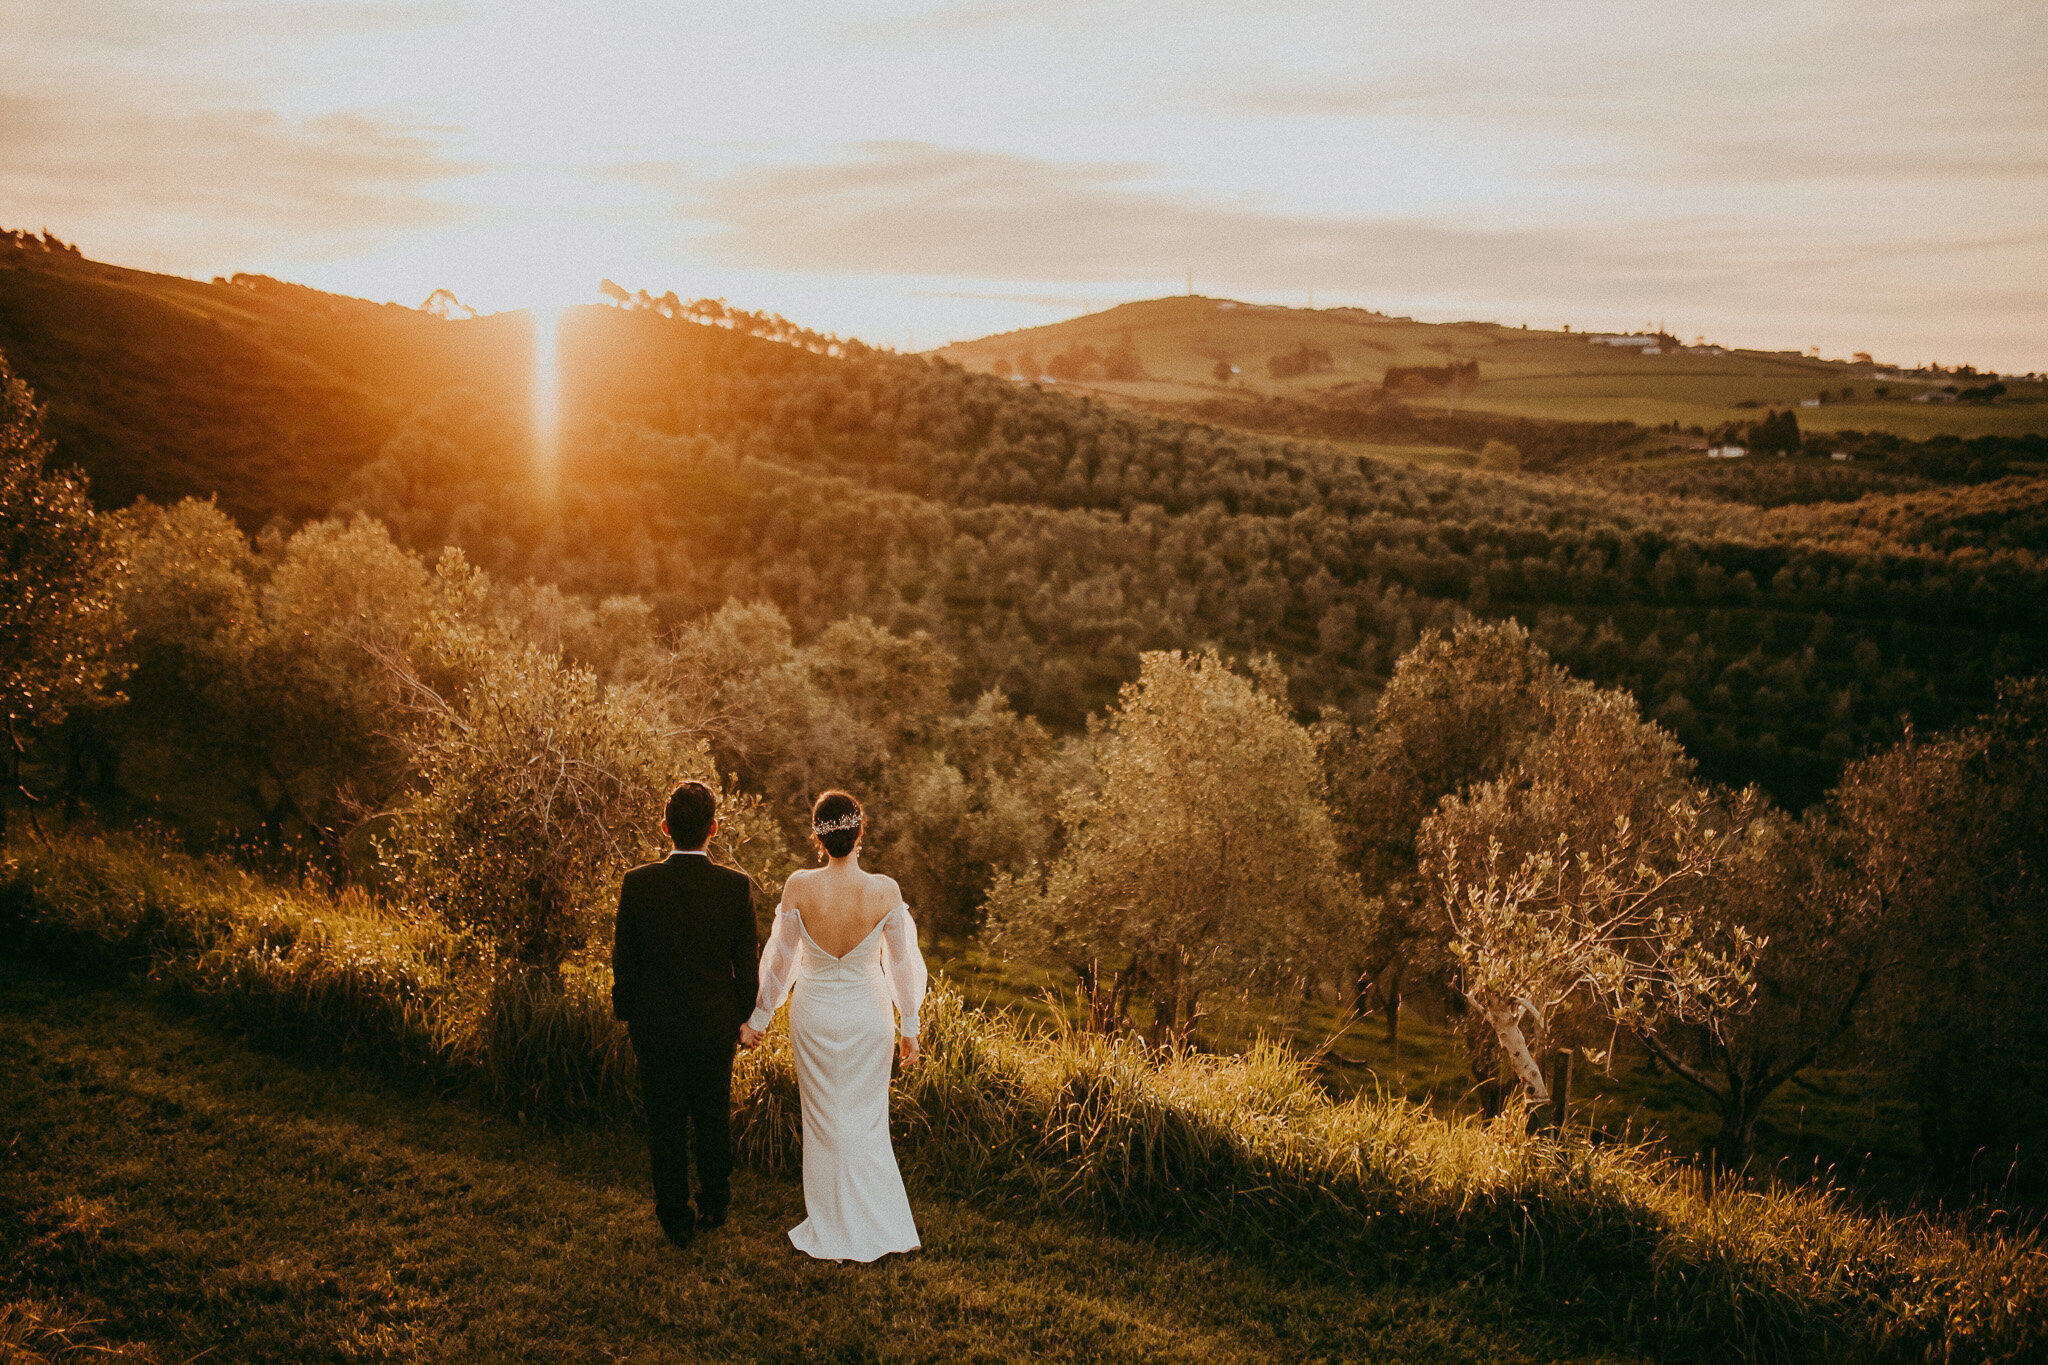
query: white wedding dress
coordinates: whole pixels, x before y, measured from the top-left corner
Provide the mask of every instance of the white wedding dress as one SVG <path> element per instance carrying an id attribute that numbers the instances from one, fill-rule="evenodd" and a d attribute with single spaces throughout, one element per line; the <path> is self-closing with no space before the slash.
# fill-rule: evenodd
<path id="1" fill-rule="evenodd" d="M 927 972 L 908 907 L 899 903 L 842 957 L 834 957 L 813 941 L 796 907 L 780 905 L 761 963 L 760 991 L 750 1025 L 765 1030 L 785 998 L 790 998 L 790 1030 L 801 1099 L 802 1169 L 807 1219 L 788 1234 L 796 1248 L 816 1258 L 866 1262 L 919 1247 L 919 1237 L 892 1148 L 889 1127 L 889 1088 L 898 1017 L 903 1037 L 916 1038 Z"/>

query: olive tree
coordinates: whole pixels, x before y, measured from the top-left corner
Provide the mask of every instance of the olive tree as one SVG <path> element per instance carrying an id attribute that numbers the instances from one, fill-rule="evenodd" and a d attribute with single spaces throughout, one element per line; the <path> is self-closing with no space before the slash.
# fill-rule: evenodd
<path id="1" fill-rule="evenodd" d="M 1673 1018 L 1640 1021 L 1635 1031 L 1643 1045 L 1672 1072 L 1701 1091 L 1721 1114 L 1714 1150 L 1730 1166 L 1748 1161 L 1761 1109 L 1771 1096 L 1809 1066 L 1846 1047 L 1873 996 L 1873 988 L 1898 966 L 1899 892 L 1908 860 L 1917 856 L 1917 839 L 1881 848 L 1859 820 L 1844 820 L 1838 792 L 1830 807 L 1799 818 L 1767 809 L 1751 822 L 1734 854 L 1701 886 L 1696 909 L 1702 925 L 1736 925 L 1759 937 L 1748 1007 L 1701 1021 Z"/>
<path id="2" fill-rule="evenodd" d="M 1430 629 L 1399 661 L 1367 727 L 1327 723 L 1326 759 L 1331 805 L 1347 858 L 1373 897 L 1365 930 L 1354 942 L 1351 959 L 1361 1012 L 1376 994 L 1385 1010 L 1389 1040 L 1396 1039 L 1404 978 L 1413 964 L 1439 962 L 1429 942 L 1433 922 L 1419 878 L 1416 836 L 1442 799 L 1503 775 L 1554 724 L 1556 699 L 1588 688 L 1556 665 L 1517 622 L 1465 623 L 1449 634 Z"/>
<path id="3" fill-rule="evenodd" d="M 6 724 L 5 787 L 0 789 L 0 838 L 5 836 L 7 806 L 21 787 L 21 760 L 36 736 L 63 722 L 70 711 L 102 700 L 108 683 L 118 681 L 121 622 L 112 592 L 119 563 L 107 525 L 92 509 L 83 477 L 49 472 L 44 468 L 53 447 L 42 433 L 42 414 L 28 386 L 0 356 L 0 712 Z"/>
<path id="4" fill-rule="evenodd" d="M 1001 693 L 989 692 L 964 716 L 945 719 L 931 748 L 917 751 L 894 764 L 870 809 L 873 865 L 897 878 L 924 924 L 943 931 L 969 933 L 982 924 L 986 896 L 998 873 L 1020 875 L 1055 852 L 1060 794 L 1089 780 L 1085 742 L 1061 744 L 1034 718 L 1018 715 Z"/>
<path id="5" fill-rule="evenodd" d="M 253 662 L 249 701 L 260 738 L 259 757 L 268 828 L 288 813 L 324 839 L 335 840 L 354 812 L 379 805 L 405 780 L 410 760 L 398 677 L 382 662 L 410 657 L 427 622 L 449 607 L 450 583 L 393 542 L 382 524 L 360 514 L 347 522 L 329 520 L 308 524 L 283 542 L 266 545 L 267 574 L 259 595 L 264 634 Z"/>
<path id="6" fill-rule="evenodd" d="M 1923 1152 L 1936 1171 L 1958 1177 L 1993 1149 L 2040 1148 L 2038 1115 L 2048 1103 L 2048 1009 L 2040 985 L 2048 975 L 2048 815 L 2048 679 L 2001 682 L 1994 711 L 1980 721 L 1931 738 L 1914 737 L 1850 767 L 1834 800 L 1865 875 L 1896 880 L 1897 918 L 1886 930 L 1896 946 L 1896 966 L 1879 980 L 1873 1007 L 1862 1022 L 1869 1063 L 1893 1080 L 1919 1111 Z"/>
<path id="7" fill-rule="evenodd" d="M 1358 899 L 1321 800 L 1322 774 L 1314 739 L 1287 711 L 1284 678 L 1268 663 L 1245 678 L 1214 654 L 1143 654 L 1139 679 L 1126 685 L 1096 744 L 1099 786 L 1070 792 L 1060 813 L 1065 845 L 1039 883 L 999 876 L 990 901 L 997 945 L 1063 963 L 1077 974 L 1091 1001 L 1091 1021 L 1098 1027 L 1122 1027 L 1134 992 L 1149 994 L 1160 1040 L 1184 1040 L 1200 1017 L 1203 995 L 1225 986 L 1301 974 L 1358 922 Z"/>
<path id="8" fill-rule="evenodd" d="M 590 669 L 482 629 L 444 621 L 431 663 L 461 688 L 447 695 L 419 671 L 401 674 L 414 716 L 410 756 L 420 790 L 396 815 L 385 845 L 403 890 L 419 903 L 494 942 L 502 959 L 557 976 L 564 961 L 600 927 L 624 869 L 657 853 L 656 828 L 667 795 L 681 779 L 717 782 L 706 746 L 671 730 L 656 695 L 637 685 L 606 687 Z M 727 801 L 715 853 L 767 878 L 779 863 L 779 842 L 753 803 Z"/>
<path id="9" fill-rule="evenodd" d="M 481 684 L 452 702 L 424 692 L 418 698 L 431 717 L 415 752 L 424 791 L 397 823 L 397 845 L 408 891 L 452 922 L 484 932 L 513 960 L 551 972 L 588 936 L 608 878 L 634 861 L 631 851 L 644 847 L 647 813 L 659 806 L 667 781 L 690 774 L 658 744 L 651 711 L 638 696 L 606 696 L 592 674 L 531 648 L 516 656 L 493 658 L 481 672 Z"/>
<path id="10" fill-rule="evenodd" d="M 244 798 L 259 813 L 267 808 L 260 789 L 261 726 L 251 704 L 258 677 L 255 661 L 266 636 L 259 609 L 260 565 L 244 534 L 214 502 L 186 499 L 166 508 L 144 501 L 114 516 L 125 566 L 116 600 L 130 630 L 126 645 L 128 704 L 108 719 L 104 735 L 114 768 L 136 760 L 163 768 L 164 776 L 151 784 L 172 803 L 199 790 L 219 803 Z"/>
<path id="11" fill-rule="evenodd" d="M 1452 982 L 1491 1032 L 1532 1106 L 1549 1102 L 1549 1092 L 1536 1056 L 1567 1014 L 1585 1011 L 1632 1030 L 1682 1020 L 1713 1029 L 1746 1003 L 1756 941 L 1741 925 L 1704 923 L 1696 912 L 1699 890 L 1730 860 L 1758 806 L 1753 792 L 1723 798 L 1691 783 L 1689 762 L 1669 734 L 1641 720 L 1625 692 L 1568 692 L 1544 703 L 1553 714 L 1542 738 L 1507 775 L 1445 800 L 1424 822 L 1419 839 L 1423 883 L 1452 964 Z"/>

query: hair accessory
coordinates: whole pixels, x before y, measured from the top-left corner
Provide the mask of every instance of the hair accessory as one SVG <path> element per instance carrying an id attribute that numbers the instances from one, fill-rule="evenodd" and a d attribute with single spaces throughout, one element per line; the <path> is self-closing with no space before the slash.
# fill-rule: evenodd
<path id="1" fill-rule="evenodd" d="M 859 828 L 864 820 L 860 812 L 853 812 L 832 820 L 821 823 L 814 823 L 813 829 L 814 833 L 821 835 Z"/>

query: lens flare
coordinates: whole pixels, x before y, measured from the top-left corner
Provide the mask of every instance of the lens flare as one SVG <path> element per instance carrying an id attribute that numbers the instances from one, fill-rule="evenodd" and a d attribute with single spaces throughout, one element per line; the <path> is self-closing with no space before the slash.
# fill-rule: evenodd
<path id="1" fill-rule="evenodd" d="M 548 494 L 554 491 L 559 474 L 561 385 L 559 335 L 562 307 L 536 307 L 531 310 L 534 332 L 532 377 L 534 473 L 537 485 Z"/>

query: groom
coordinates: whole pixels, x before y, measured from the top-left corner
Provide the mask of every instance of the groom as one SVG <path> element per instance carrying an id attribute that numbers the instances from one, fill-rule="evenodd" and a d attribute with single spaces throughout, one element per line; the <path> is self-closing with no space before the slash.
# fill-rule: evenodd
<path id="1" fill-rule="evenodd" d="M 739 1025 L 753 1008 L 758 987 L 757 941 L 750 880 L 743 872 L 713 864 L 705 848 L 717 828 L 715 794 L 704 783 L 689 781 L 674 789 L 661 827 L 675 849 L 665 859 L 626 872 L 620 894 L 613 959 L 615 1016 L 627 1023 L 638 1063 L 650 1140 L 657 1218 L 672 1243 L 687 1248 L 697 1228 L 717 1228 L 727 1219 L 732 1161 L 729 1129 L 731 1077 Z M 699 1192 L 693 1218 L 684 1134 L 692 1125 Z"/>

